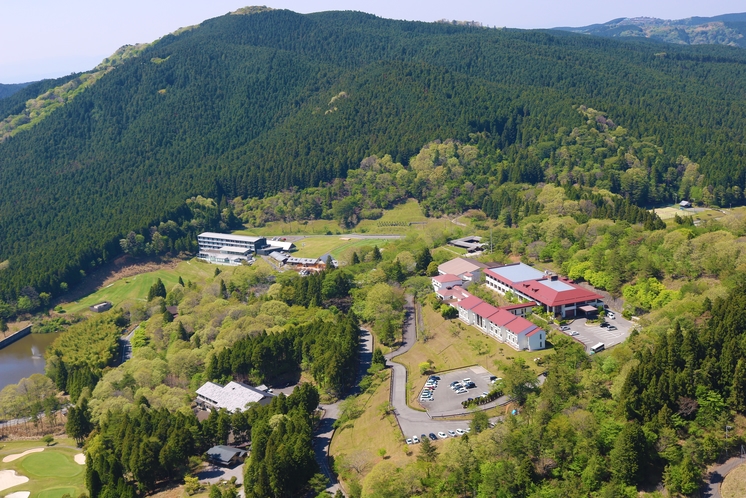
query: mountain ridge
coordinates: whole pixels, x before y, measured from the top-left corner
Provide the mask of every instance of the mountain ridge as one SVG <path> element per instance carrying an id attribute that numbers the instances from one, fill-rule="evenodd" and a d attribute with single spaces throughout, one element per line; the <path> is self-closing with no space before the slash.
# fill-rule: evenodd
<path id="1" fill-rule="evenodd" d="M 627 17 L 617 18 L 604 23 L 598 23 L 580 27 L 557 27 L 552 29 L 582 34 L 588 34 L 598 36 L 616 38 L 646 38 L 670 43 L 687 45 L 718 44 L 741 47 L 746 47 L 746 13 L 732 13 L 709 17 L 693 17 L 682 19 L 672 20 L 649 17 Z"/>
<path id="2" fill-rule="evenodd" d="M 667 182 L 659 195 L 673 197 L 685 172 L 675 160 L 682 155 L 697 161 L 710 197 L 719 201 L 744 184 L 744 132 L 746 88 L 740 75 L 746 68 L 746 53 L 725 47 L 672 47 L 662 56 L 659 43 L 609 40 L 556 31 L 528 31 L 389 20 L 358 12 L 330 12 L 305 15 L 280 10 L 244 15 L 227 15 L 202 22 L 198 27 L 167 35 L 145 48 L 139 57 L 128 59 L 36 125 L 0 143 L 0 181 L 12 195 L 0 197 L 0 258 L 10 265 L 0 273 L 0 295 L 13 300 L 26 285 L 57 294 L 100 260 L 119 253 L 119 238 L 133 230 L 144 231 L 180 210 L 189 197 L 208 194 L 225 205 L 232 197 L 258 197 L 284 190 L 335 182 L 371 154 L 388 155 L 405 165 L 427 142 L 451 139 L 477 143 L 513 166 L 503 181 L 543 182 L 547 162 L 562 159 L 544 147 L 538 156 L 528 150 L 566 133 L 585 122 L 575 109 L 579 104 L 601 110 L 636 137 L 652 137 L 666 153 L 640 159 L 653 181 Z M 621 170 L 612 174 L 610 188 L 621 191 Z M 25 104 L 23 93 L 9 98 L 8 106 Z M 616 160 L 610 170 L 629 166 Z M 342 91 L 348 96 L 330 104 Z M 605 151 L 591 152 L 603 159 Z"/>

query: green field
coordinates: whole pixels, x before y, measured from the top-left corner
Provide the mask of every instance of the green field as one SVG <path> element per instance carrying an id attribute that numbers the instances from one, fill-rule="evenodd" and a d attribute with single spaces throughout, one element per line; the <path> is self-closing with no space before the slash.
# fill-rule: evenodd
<path id="1" fill-rule="evenodd" d="M 151 286 L 160 278 L 168 290 L 178 283 L 179 275 L 186 281 L 201 281 L 214 274 L 215 266 L 193 259 L 193 260 L 180 262 L 175 269 L 164 269 L 123 278 L 75 302 L 62 305 L 63 309 L 70 313 L 83 311 L 92 305 L 104 301 L 110 301 L 115 307 L 128 299 L 145 299 Z M 224 270 L 231 267 L 220 267 Z"/>
<path id="2" fill-rule="evenodd" d="M 356 239 L 342 240 L 347 237 L 341 236 L 314 236 L 304 238 L 295 242 L 297 250 L 292 256 L 314 258 L 329 253 L 336 259 L 347 250 L 352 248 L 377 245 L 381 248 L 390 241 L 386 239 Z"/>
<path id="3" fill-rule="evenodd" d="M 0 447 L 0 470 L 14 470 L 19 474 L 29 478 L 29 482 L 1 491 L 0 495 L 4 496 L 17 491 L 27 491 L 31 493 L 30 498 L 59 498 L 66 494 L 73 496 L 78 496 L 82 493 L 86 492 L 84 480 L 85 474 L 85 466 L 75 463 L 73 458 L 75 454 L 82 453 L 80 449 L 74 446 L 74 441 L 67 438 L 59 439 L 56 445 L 47 448 L 42 441 L 24 441 L 3 443 Z M 2 458 L 9 455 L 20 453 L 27 449 L 45 447 L 44 451 L 40 453 L 33 453 L 8 463 L 3 463 Z"/>
<path id="4" fill-rule="evenodd" d="M 82 472 L 83 466 L 75 463 L 69 456 L 59 452 L 45 450 L 44 452 L 31 454 L 23 458 L 21 465 L 23 474 L 29 477 L 72 477 L 76 476 Z"/>

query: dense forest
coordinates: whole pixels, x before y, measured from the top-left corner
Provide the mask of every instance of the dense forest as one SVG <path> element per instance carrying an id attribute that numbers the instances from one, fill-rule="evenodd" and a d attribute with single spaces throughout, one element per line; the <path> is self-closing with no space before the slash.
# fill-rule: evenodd
<path id="1" fill-rule="evenodd" d="M 16 84 L 0 84 L 0 100 L 4 99 L 10 96 L 29 85 L 31 83 L 18 83 Z"/>
<path id="2" fill-rule="evenodd" d="M 9 194 L 0 198 L 0 293 L 5 301 L 15 301 L 26 286 L 56 296 L 94 266 L 121 251 L 119 239 L 174 217 L 192 195 L 212 195 L 222 207 L 223 199 L 259 197 L 293 187 L 308 187 L 342 178 L 368 156 L 390 154 L 394 161 L 407 166 L 421 145 L 440 138 L 475 144 L 484 154 L 503 164 L 504 181 L 576 183 L 576 176 L 560 177 L 555 173 L 581 162 L 586 182 L 593 183 L 594 169 L 640 170 L 630 176 L 629 202 L 640 204 L 675 200 L 689 168 L 681 157 L 696 164 L 702 203 L 743 203 L 744 53 L 727 47 L 662 47 L 653 43 L 628 43 L 555 32 L 533 32 L 385 20 L 361 13 L 339 12 L 301 15 L 286 11 L 270 11 L 247 15 L 227 15 L 165 37 L 126 60 L 35 125 L 0 144 L 0 180 Z M 581 157 L 556 147 L 558 136 L 573 140 L 572 131 L 590 119 L 576 109 L 581 105 L 604 111 L 609 137 Z M 22 112 L 33 86 L 39 95 L 66 82 L 36 83 L 1 101 L 2 117 Z M 611 143 L 621 128 L 644 145 L 637 164 L 627 157 L 628 146 L 616 148 Z M 625 192 L 615 175 L 600 175 L 604 188 Z M 656 189 L 637 189 L 644 172 L 655 178 Z"/>

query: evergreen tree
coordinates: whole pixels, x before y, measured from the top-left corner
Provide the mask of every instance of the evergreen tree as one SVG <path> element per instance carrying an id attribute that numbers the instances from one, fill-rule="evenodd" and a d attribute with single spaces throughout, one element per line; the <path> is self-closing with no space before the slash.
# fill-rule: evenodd
<path id="1" fill-rule="evenodd" d="M 214 273 L 214 277 L 216 277 L 221 273 L 221 269 L 218 267 L 216 267 Z"/>
<path id="2" fill-rule="evenodd" d="M 377 245 L 375 245 L 372 252 L 372 260 L 375 262 L 379 262 L 382 260 L 382 256 L 380 251 Z"/>
<path id="3" fill-rule="evenodd" d="M 641 428 L 637 422 L 633 421 L 627 423 L 617 437 L 615 441 L 614 446 L 610 453 L 610 466 L 612 475 L 617 482 L 624 485 L 638 485 L 643 474 L 645 461 L 646 443 L 645 437 Z"/>
<path id="4" fill-rule="evenodd" d="M 351 265 L 356 265 L 360 263 L 360 260 L 358 255 L 357 252 L 353 252 L 352 261 Z"/>
<path id="5" fill-rule="evenodd" d="M 376 347 L 373 353 L 372 360 L 372 364 L 378 364 L 384 366 L 385 366 L 386 361 L 381 349 L 378 347 Z"/>
<path id="6" fill-rule="evenodd" d="M 416 269 L 421 275 L 426 273 L 431 262 L 433 261 L 431 252 L 429 248 L 425 247 L 417 254 L 416 261 Z"/>
<path id="7" fill-rule="evenodd" d="M 179 276 L 178 283 L 183 287 L 185 287 L 185 284 L 181 276 Z"/>
<path id="8" fill-rule="evenodd" d="M 417 460 L 426 462 L 431 463 L 436 461 L 438 455 L 437 448 L 431 443 L 430 438 L 424 437 L 420 444 L 420 451 L 417 456 Z"/>
<path id="9" fill-rule="evenodd" d="M 165 286 L 160 278 L 158 279 L 151 287 L 148 294 L 148 301 L 151 301 L 157 297 L 166 298 L 166 291 Z"/>

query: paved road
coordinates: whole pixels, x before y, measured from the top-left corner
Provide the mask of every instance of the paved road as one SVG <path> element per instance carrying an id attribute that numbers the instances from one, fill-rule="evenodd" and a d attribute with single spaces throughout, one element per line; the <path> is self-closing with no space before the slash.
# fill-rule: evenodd
<path id="1" fill-rule="evenodd" d="M 468 421 L 458 421 L 432 420 L 427 413 L 413 409 L 407 405 L 407 392 L 406 388 L 407 376 L 406 368 L 401 364 L 390 360 L 409 351 L 416 342 L 416 327 L 414 305 L 412 296 L 407 296 L 407 303 L 405 307 L 405 319 L 402 344 L 399 349 L 386 355 L 387 365 L 392 368 L 392 392 L 391 401 L 394 408 L 394 413 L 404 436 L 410 438 L 415 435 L 434 433 L 460 428 L 465 429 L 470 425 Z"/>
<path id="2" fill-rule="evenodd" d="M 738 457 L 733 457 L 722 464 L 713 468 L 707 476 L 702 496 L 705 498 L 721 498 L 720 487 L 727 474 L 746 461 L 742 458 Z"/>
<path id="3" fill-rule="evenodd" d="M 312 443 L 313 449 L 322 474 L 326 476 L 330 483 L 326 491 L 334 495 L 340 488 L 337 479 L 329 465 L 329 447 L 334 431 L 333 424 L 338 419 L 340 411 L 339 402 L 327 405 L 319 405 L 325 412 L 316 429 Z M 366 373 L 370 366 L 372 358 L 372 337 L 369 331 L 362 329 L 360 337 L 360 362 L 358 372 L 358 377 L 354 388 L 350 394 L 356 394 L 359 390 L 358 386 L 359 382 Z"/>

